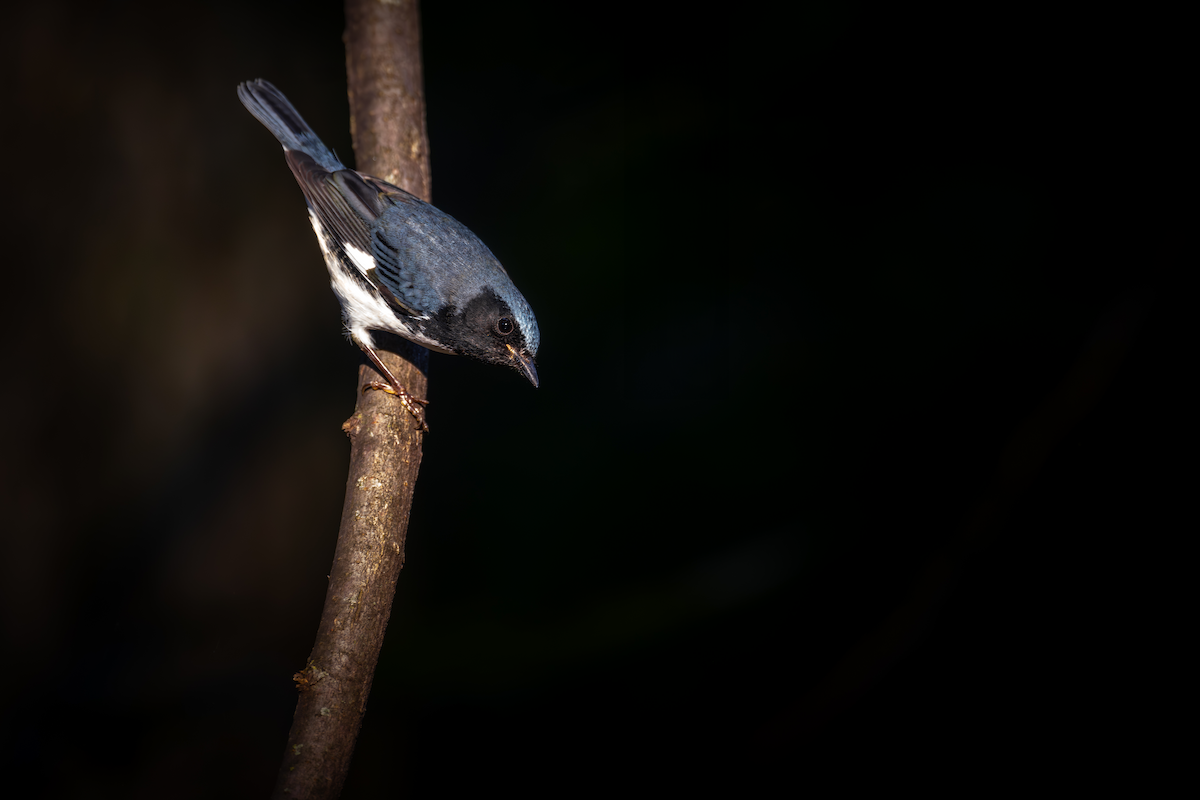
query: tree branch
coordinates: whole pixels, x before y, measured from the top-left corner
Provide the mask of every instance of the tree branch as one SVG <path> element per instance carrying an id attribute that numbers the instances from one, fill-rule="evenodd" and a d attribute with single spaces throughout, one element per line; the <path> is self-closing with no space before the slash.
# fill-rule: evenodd
<path id="1" fill-rule="evenodd" d="M 357 411 L 343 426 L 351 440 L 351 460 L 341 524 L 324 610 L 308 665 L 294 676 L 300 695 L 273 798 L 336 798 L 341 792 L 358 734 L 390 612 L 397 578 L 403 565 L 405 537 L 413 493 L 422 455 L 422 436 L 414 419 L 390 393 L 362 390 L 371 380 L 384 380 L 368 364 L 360 367 Z M 346 0 L 346 50 L 352 133 L 358 170 L 387 180 L 426 200 L 430 198 L 429 144 L 426 131 L 417 0 Z M 426 398 L 428 351 L 394 336 L 380 354 L 397 379 L 417 398 Z"/>

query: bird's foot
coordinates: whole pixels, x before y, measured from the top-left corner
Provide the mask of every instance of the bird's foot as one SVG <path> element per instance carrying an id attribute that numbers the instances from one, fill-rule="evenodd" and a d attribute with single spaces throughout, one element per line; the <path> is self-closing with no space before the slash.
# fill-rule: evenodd
<path id="1" fill-rule="evenodd" d="M 414 397 L 403 386 L 390 371 L 373 348 L 365 344 L 361 338 L 354 336 L 354 340 L 374 364 L 379 373 L 385 377 L 387 381 L 370 381 L 364 384 L 363 389 L 364 394 L 368 389 L 377 389 L 398 397 L 402 404 L 417 421 L 420 429 L 425 433 L 429 433 L 429 428 L 425 421 L 423 412 L 420 406 L 427 405 L 428 401 Z"/>
<path id="2" fill-rule="evenodd" d="M 372 389 L 383 391 L 397 397 L 406 410 L 416 419 L 421 431 L 428 433 L 430 429 L 425 421 L 421 406 L 428 405 L 428 401 L 413 396 L 401 386 L 397 386 L 381 381 L 371 381 L 363 385 L 363 392 Z"/>

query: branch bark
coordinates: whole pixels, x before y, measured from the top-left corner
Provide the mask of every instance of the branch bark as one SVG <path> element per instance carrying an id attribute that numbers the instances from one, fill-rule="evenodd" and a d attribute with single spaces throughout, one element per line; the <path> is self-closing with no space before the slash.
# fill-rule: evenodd
<path id="1" fill-rule="evenodd" d="M 340 796 L 360 727 L 404 558 L 404 544 L 414 488 L 422 455 L 422 436 L 414 419 L 392 395 L 362 389 L 370 380 L 383 380 L 369 364 L 360 367 L 357 410 L 343 426 L 351 441 L 351 459 L 344 506 L 326 600 L 312 653 L 305 668 L 294 676 L 300 694 L 273 798 L 335 798 Z M 430 200 L 429 144 L 426 131 L 417 0 L 346 0 L 345 38 L 352 133 L 358 170 L 384 179 L 424 199 Z M 388 367 L 414 397 L 426 398 L 428 351 L 397 337 L 379 338 L 389 350 L 379 353 Z"/>

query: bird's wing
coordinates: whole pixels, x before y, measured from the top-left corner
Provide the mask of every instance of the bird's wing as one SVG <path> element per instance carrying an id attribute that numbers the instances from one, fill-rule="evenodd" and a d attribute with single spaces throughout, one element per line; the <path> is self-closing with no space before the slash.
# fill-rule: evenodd
<path id="1" fill-rule="evenodd" d="M 331 173 L 310 156 L 298 150 L 286 150 L 286 159 L 309 205 L 328 234 L 343 245 L 349 245 L 364 253 L 370 253 L 369 228 L 382 209 L 380 201 L 375 190 L 349 169 Z"/>
<path id="2" fill-rule="evenodd" d="M 394 191 L 411 197 L 394 186 L 347 169 L 331 172 L 323 169 L 317 161 L 301 151 L 285 151 L 288 163 L 310 207 L 326 233 L 326 245 L 344 263 L 351 264 L 362 278 L 373 286 L 401 312 L 420 316 L 426 310 L 401 291 L 402 280 L 396 251 L 380 246 L 376 223 L 379 215 L 392 205 L 386 196 Z"/>
<path id="3" fill-rule="evenodd" d="M 360 174 L 360 178 L 374 190 L 377 198 L 383 206 L 369 232 L 371 254 L 374 260 L 374 281 L 392 301 L 411 313 L 422 315 L 434 312 L 444 304 L 444 300 L 433 287 L 441 261 L 426 250 L 427 239 L 413 228 L 414 221 L 439 212 L 415 196 L 383 180 Z"/>

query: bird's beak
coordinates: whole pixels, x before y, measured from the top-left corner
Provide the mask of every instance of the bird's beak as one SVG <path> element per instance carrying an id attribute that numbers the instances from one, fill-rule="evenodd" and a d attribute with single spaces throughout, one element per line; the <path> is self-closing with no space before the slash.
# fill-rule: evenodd
<path id="1" fill-rule="evenodd" d="M 537 372 L 532 359 L 528 354 L 518 350 L 511 345 L 506 345 L 511 357 L 516 361 L 519 368 L 536 388 L 539 384 Z"/>

